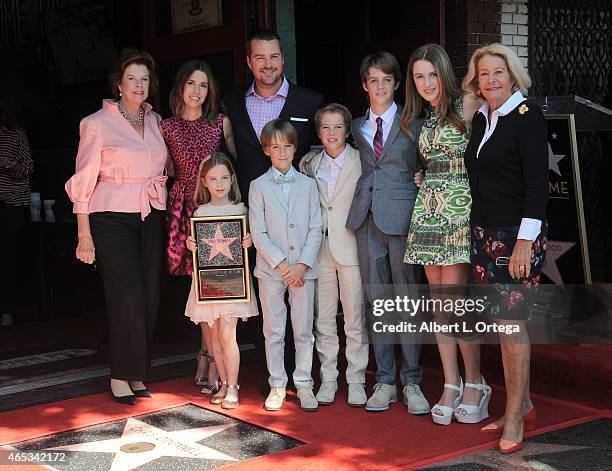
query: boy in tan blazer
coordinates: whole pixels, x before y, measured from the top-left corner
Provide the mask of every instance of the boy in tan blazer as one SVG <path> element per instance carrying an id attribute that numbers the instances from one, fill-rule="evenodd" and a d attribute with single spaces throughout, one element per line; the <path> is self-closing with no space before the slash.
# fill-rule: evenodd
<path id="1" fill-rule="evenodd" d="M 315 343 L 321 365 L 321 385 L 316 397 L 321 406 L 333 403 L 337 389 L 337 359 L 339 348 L 336 320 L 339 298 L 342 304 L 346 342 L 345 354 L 347 361 L 346 379 L 348 384 L 348 402 L 350 406 L 363 407 L 367 400 L 364 388 L 369 347 L 366 330 L 363 292 L 358 260 L 356 240 L 353 231 L 344 228 L 353 197 L 357 181 L 362 173 L 359 152 L 346 143 L 352 120 L 349 110 L 341 104 L 332 103 L 316 112 L 315 124 L 319 137 L 325 148 L 310 160 L 306 170 L 317 182 L 321 207 L 323 237 L 319 259 L 319 277 L 316 284 L 315 305 Z"/>
<path id="2" fill-rule="evenodd" d="M 321 216 L 317 187 L 314 180 L 296 171 L 291 163 L 297 146 L 297 130 L 287 121 L 276 119 L 265 125 L 261 134 L 261 141 L 265 154 L 270 158 L 272 166 L 266 173 L 251 182 L 249 193 L 249 217 L 251 234 L 257 251 L 254 275 L 259 281 L 259 297 L 262 305 L 266 356 L 269 375 L 270 392 L 264 406 L 268 410 L 279 410 L 284 402 L 288 380 L 284 362 L 284 342 L 287 312 L 284 295 L 288 289 L 295 349 L 295 369 L 293 377 L 302 410 L 317 410 L 318 404 L 312 390 L 313 382 L 311 374 L 314 342 L 313 332 L 315 279 L 318 275 L 318 257 L 321 241 Z"/>

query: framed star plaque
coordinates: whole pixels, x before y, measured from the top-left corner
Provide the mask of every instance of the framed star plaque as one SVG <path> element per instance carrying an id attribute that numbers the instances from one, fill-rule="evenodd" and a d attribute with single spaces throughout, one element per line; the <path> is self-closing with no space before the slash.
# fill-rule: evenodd
<path id="1" fill-rule="evenodd" d="M 251 302 L 250 271 L 247 253 L 247 249 L 242 247 L 242 242 L 247 233 L 247 216 L 242 214 L 237 216 L 204 216 L 191 218 L 191 233 L 196 241 L 197 250 L 193 254 L 193 273 L 196 295 L 197 304 Z"/>

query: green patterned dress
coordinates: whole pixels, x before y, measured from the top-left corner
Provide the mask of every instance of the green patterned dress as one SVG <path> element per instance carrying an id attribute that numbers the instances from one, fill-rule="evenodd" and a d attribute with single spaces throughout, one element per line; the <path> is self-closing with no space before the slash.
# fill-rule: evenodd
<path id="1" fill-rule="evenodd" d="M 468 177 L 464 162 L 464 153 L 469 140 L 469 131 L 463 134 L 450 124 L 439 125 L 437 113 L 435 109 L 425 121 L 419 137 L 419 148 L 427 163 L 427 170 L 415 203 L 408 236 L 404 262 L 411 264 L 432 265 L 449 265 L 470 262 L 470 218 L 471 198 Z M 463 105 L 461 97 L 455 104 L 459 116 L 463 116 Z"/>

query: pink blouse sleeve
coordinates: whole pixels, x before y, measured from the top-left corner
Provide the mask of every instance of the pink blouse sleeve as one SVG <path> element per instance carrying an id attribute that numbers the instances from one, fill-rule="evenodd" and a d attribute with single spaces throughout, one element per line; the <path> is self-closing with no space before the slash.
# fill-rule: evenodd
<path id="1" fill-rule="evenodd" d="M 65 186 L 66 191 L 70 199 L 73 203 L 73 212 L 78 213 L 89 214 L 89 202 L 98 180 L 99 173 L 101 162 L 101 156 L 102 146 L 101 141 L 95 120 L 88 117 L 82 120 L 80 124 L 80 140 L 76 160 L 75 173 L 67 182 Z"/>

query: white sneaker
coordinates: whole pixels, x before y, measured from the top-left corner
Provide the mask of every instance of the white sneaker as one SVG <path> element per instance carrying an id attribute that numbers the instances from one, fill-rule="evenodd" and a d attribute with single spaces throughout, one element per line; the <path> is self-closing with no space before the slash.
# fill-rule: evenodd
<path id="1" fill-rule="evenodd" d="M 374 387 L 373 395 L 367 400 L 366 407 L 366 411 L 371 411 L 375 412 L 380 411 L 385 411 L 389 409 L 390 404 L 397 402 L 397 390 L 396 385 L 389 385 L 381 383 L 377 383 Z"/>
<path id="2" fill-rule="evenodd" d="M 406 384 L 403 389 L 404 403 L 407 407 L 409 413 L 416 415 L 429 414 L 431 409 L 429 403 L 422 393 L 419 385 L 415 384 Z"/>
<path id="3" fill-rule="evenodd" d="M 264 408 L 269 411 L 276 411 L 281 409 L 284 403 L 286 395 L 286 389 L 283 387 L 271 387 L 270 392 L 264 404 Z"/>
<path id="4" fill-rule="evenodd" d="M 302 387 L 297 387 L 297 395 L 300 400 L 300 408 L 305 411 L 313 411 L 317 410 L 318 406 L 318 402 L 314 395 L 312 388 Z"/>
<path id="5" fill-rule="evenodd" d="M 335 394 L 338 390 L 337 383 L 334 381 L 322 382 L 316 396 L 317 402 L 321 405 L 330 405 L 334 402 L 335 398 Z"/>
<path id="6" fill-rule="evenodd" d="M 365 407 L 367 400 L 367 396 L 365 392 L 365 388 L 364 384 L 358 383 L 349 383 L 348 388 L 348 405 L 352 407 Z"/>

